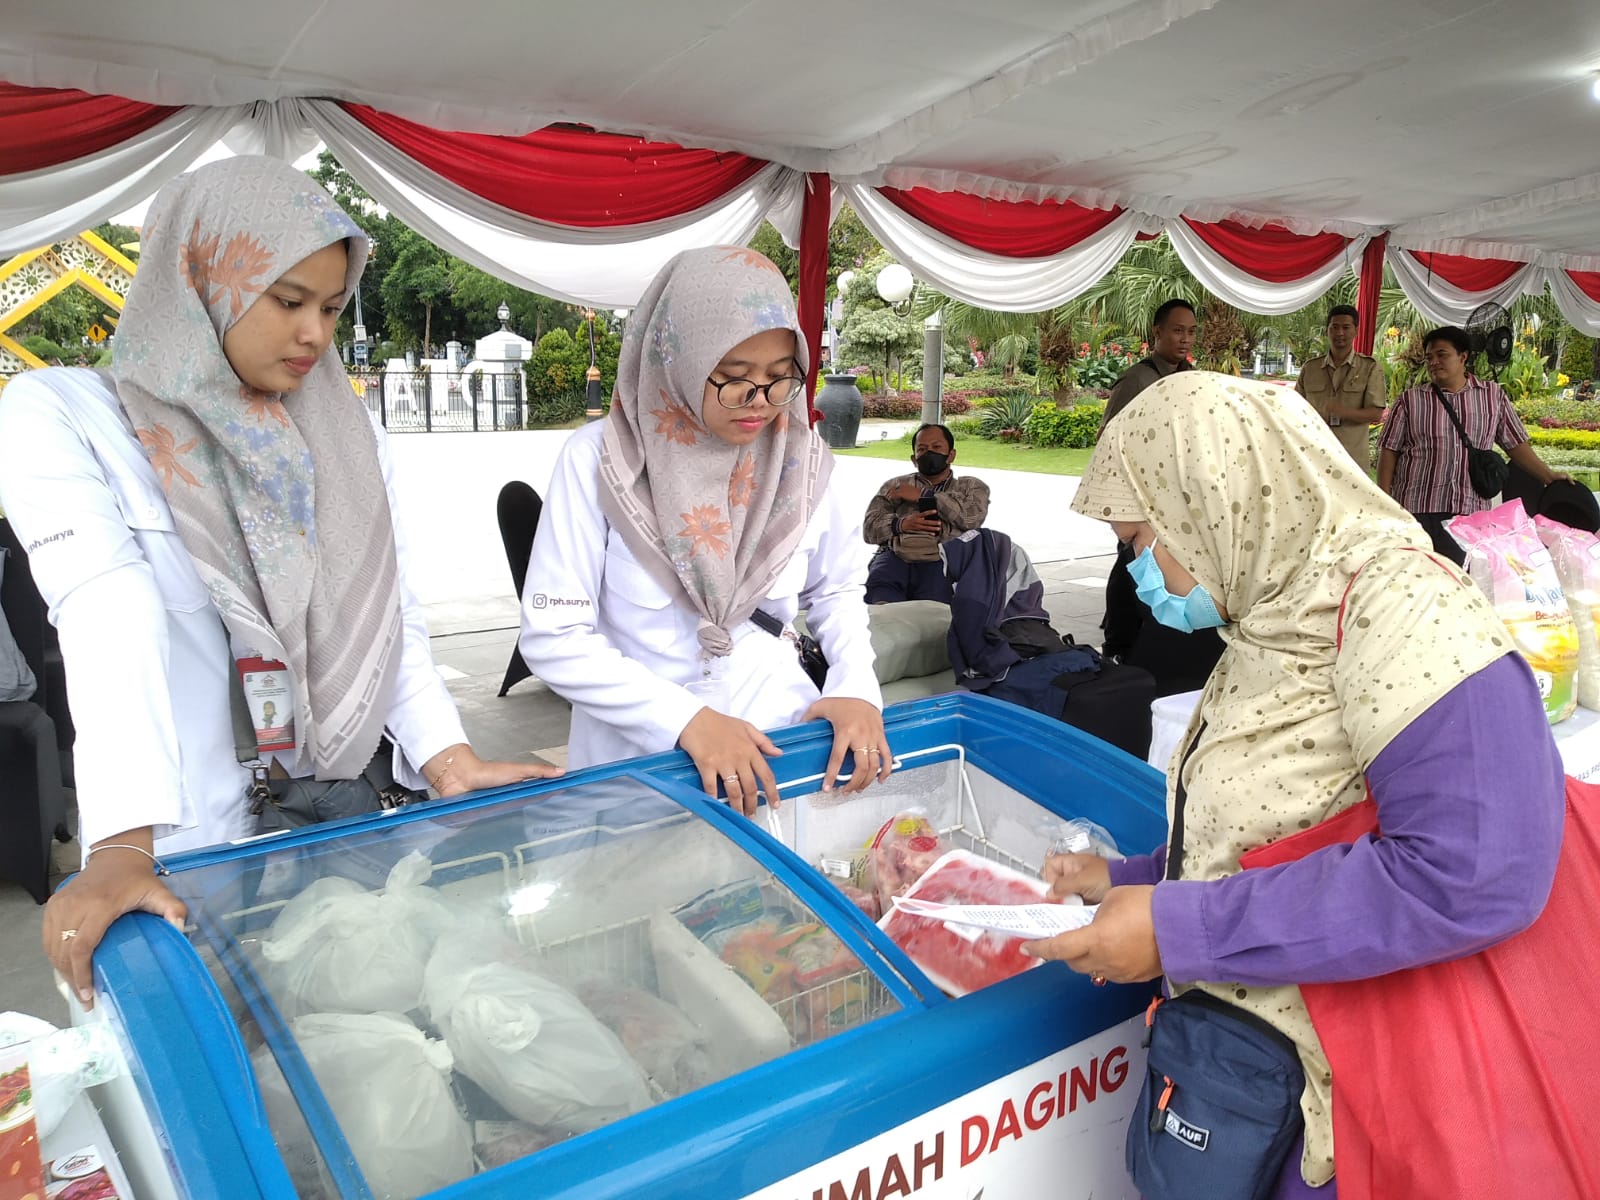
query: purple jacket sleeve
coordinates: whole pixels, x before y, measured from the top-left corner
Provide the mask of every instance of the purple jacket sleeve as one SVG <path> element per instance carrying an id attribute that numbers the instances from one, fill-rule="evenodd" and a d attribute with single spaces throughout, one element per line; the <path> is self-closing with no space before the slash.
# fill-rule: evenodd
<path id="1" fill-rule="evenodd" d="M 1131 857 L 1121 861 L 1113 860 L 1109 862 L 1110 877 L 1112 886 L 1138 885 L 1152 885 L 1161 881 L 1165 875 L 1167 847 L 1163 844 L 1150 854 Z"/>
<path id="2" fill-rule="evenodd" d="M 1366 775 L 1378 807 L 1382 836 L 1320 850 L 1294 863 L 1251 870 L 1214 882 L 1162 882 L 1154 891 L 1152 915 L 1165 972 L 1171 979 L 1269 985 L 1359 979 L 1471 954 L 1526 928 L 1542 910 L 1553 880 L 1565 817 L 1563 769 L 1529 669 L 1519 656 L 1507 655 L 1460 683 L 1415 720 L 1381 752 Z"/>

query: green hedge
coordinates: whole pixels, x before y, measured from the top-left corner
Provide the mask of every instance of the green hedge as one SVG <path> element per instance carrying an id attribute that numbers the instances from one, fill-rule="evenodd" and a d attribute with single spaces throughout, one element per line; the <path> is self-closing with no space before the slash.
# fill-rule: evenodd
<path id="1" fill-rule="evenodd" d="M 1587 450 L 1600 450 L 1600 431 L 1573 429 L 1557 429 L 1533 428 L 1528 430 L 1530 439 L 1536 446 L 1548 446 L 1553 448 Z"/>
<path id="2" fill-rule="evenodd" d="M 1104 413 L 1104 406 L 1100 404 L 1082 404 L 1066 409 L 1058 408 L 1052 403 L 1047 402 L 1036 405 L 1024 423 L 1023 431 L 1026 441 L 1039 447 L 1084 448 L 1092 447 L 1095 443 Z"/>

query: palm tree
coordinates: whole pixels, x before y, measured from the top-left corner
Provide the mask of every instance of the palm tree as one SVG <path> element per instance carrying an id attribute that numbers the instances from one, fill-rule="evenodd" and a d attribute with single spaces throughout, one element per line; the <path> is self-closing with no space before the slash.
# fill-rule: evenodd
<path id="1" fill-rule="evenodd" d="M 1169 299 L 1182 299 L 1199 311 L 1207 294 L 1178 256 L 1177 252 L 1164 234 L 1152 240 L 1133 243 L 1116 267 L 1065 309 L 1080 306 L 1080 311 L 1093 310 L 1105 321 L 1119 327 L 1124 334 L 1142 334 L 1149 329 L 1151 316 L 1159 305 Z"/>

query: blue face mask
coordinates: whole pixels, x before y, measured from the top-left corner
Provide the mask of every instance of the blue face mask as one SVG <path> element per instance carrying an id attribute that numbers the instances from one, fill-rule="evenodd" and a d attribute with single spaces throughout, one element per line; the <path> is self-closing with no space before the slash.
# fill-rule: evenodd
<path id="1" fill-rule="evenodd" d="M 1137 597 L 1148 606 L 1159 623 L 1184 633 L 1192 633 L 1201 629 L 1217 628 L 1226 624 L 1209 592 L 1199 583 L 1184 597 L 1175 596 L 1168 590 L 1160 568 L 1153 558 L 1153 543 L 1136 556 L 1128 569 L 1135 586 Z"/>

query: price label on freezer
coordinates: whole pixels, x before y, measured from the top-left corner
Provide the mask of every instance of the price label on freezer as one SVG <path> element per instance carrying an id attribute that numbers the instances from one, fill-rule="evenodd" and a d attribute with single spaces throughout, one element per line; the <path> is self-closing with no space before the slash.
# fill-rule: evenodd
<path id="1" fill-rule="evenodd" d="M 894 897 L 895 907 L 909 915 L 941 921 L 948 926 L 996 933 L 1027 940 L 1046 938 L 1086 926 L 1093 921 L 1098 907 L 1078 904 L 980 905 L 953 905 L 920 900 L 907 897 Z"/>

